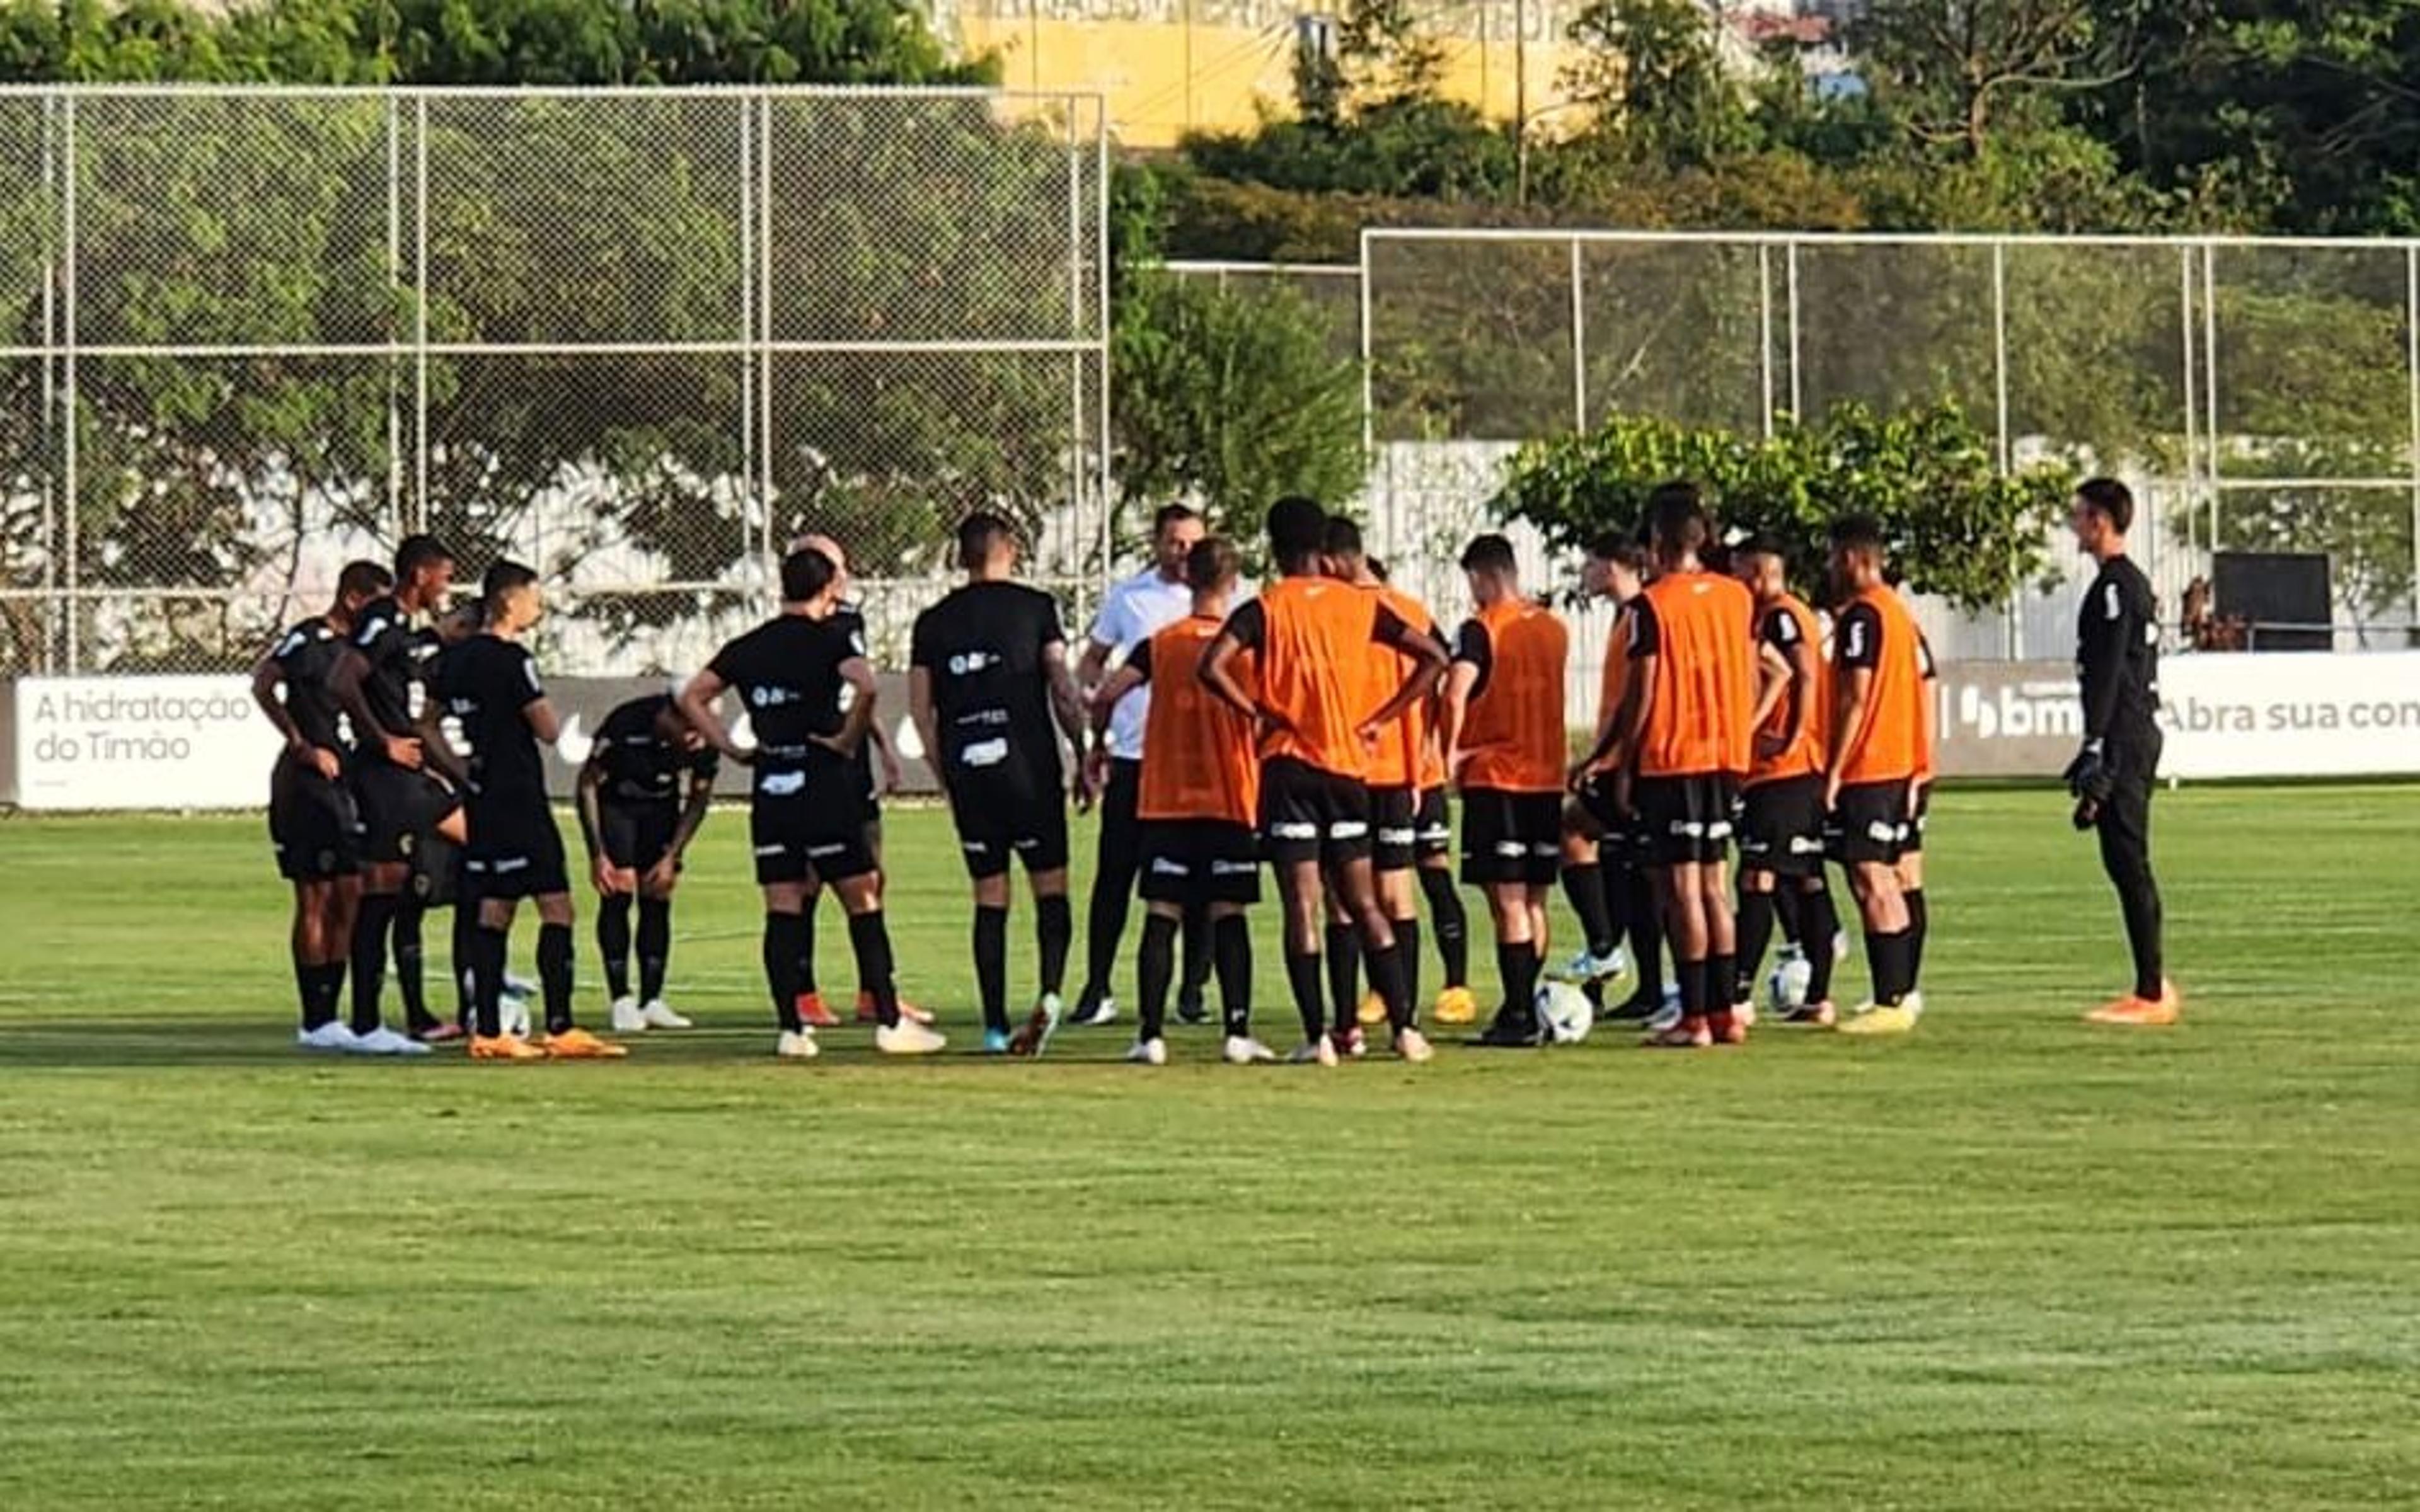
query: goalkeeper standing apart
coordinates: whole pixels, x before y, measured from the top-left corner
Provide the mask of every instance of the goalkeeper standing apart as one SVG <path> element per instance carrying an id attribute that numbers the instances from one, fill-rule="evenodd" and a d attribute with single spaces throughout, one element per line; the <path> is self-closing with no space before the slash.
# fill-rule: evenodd
<path id="1" fill-rule="evenodd" d="M 2084 745 L 2067 773 L 2077 828 L 2096 830 L 2103 866 L 2118 892 L 2135 972 L 2132 991 L 2087 1015 L 2096 1024 L 2158 1027 L 2178 1022 L 2180 995 L 2163 972 L 2163 906 L 2149 858 L 2149 809 L 2163 741 L 2156 720 L 2159 620 L 2149 579 L 2126 555 L 2126 535 L 2134 516 L 2131 492 L 2118 481 L 2098 477 L 2081 485 L 2071 504 L 2071 528 L 2081 547 L 2100 566 L 2079 613 L 2077 662 L 2084 712 Z"/>

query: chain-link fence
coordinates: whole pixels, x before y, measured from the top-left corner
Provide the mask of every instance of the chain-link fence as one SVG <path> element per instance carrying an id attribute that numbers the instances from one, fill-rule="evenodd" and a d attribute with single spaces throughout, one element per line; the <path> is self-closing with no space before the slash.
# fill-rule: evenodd
<path id="1" fill-rule="evenodd" d="M 499 554 L 531 561 L 555 587 L 541 652 L 565 671 L 684 669 L 768 605 L 771 563 L 793 533 L 822 530 L 846 548 L 878 643 L 901 642 L 914 612 L 946 586 L 948 525 L 978 505 L 1012 515 L 1031 534 L 1033 576 L 1082 601 L 1103 570 L 1108 533 L 1106 139 L 1098 97 L 861 89 L 483 91 L 96 87 L 0 91 L 0 672 L 230 670 L 250 664 L 277 625 L 323 606 L 342 563 L 425 529 L 450 542 L 472 575 Z"/>
<path id="2" fill-rule="evenodd" d="M 1815 415 L 1844 400 L 1887 407 L 1955 398 L 1994 436 L 2004 467 L 2051 455 L 2133 479 L 2150 520 L 2141 549 L 2172 611 L 2218 549 L 2317 553 L 2328 559 L 2337 643 L 2346 647 L 2408 644 L 2420 605 L 2420 242 L 1372 230 L 1363 235 L 1361 272 L 1374 519 L 1400 555 L 1433 555 L 1485 520 L 1501 462 L 1520 440 L 1589 425 L 1618 409 L 1762 433 L 1787 414 Z M 2080 573 L 2046 593 L 2024 593 L 1998 616 L 1927 611 L 1945 654 L 1965 656 L 2058 655 L 2070 637 Z"/>

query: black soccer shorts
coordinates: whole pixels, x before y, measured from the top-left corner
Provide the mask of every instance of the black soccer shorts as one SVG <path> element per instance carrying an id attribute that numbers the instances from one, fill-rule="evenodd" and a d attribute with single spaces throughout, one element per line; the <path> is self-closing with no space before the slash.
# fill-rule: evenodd
<path id="1" fill-rule="evenodd" d="M 430 834 L 458 802 L 449 788 L 430 774 L 396 765 L 377 757 L 365 757 L 352 769 L 352 785 L 364 829 L 364 860 L 373 863 L 411 862 Z"/>
<path id="2" fill-rule="evenodd" d="M 951 810 L 968 875 L 978 881 L 1006 873 L 1014 860 L 1021 863 L 1029 875 L 1064 870 L 1070 856 L 1065 803 L 1055 783 L 999 783 L 960 776 L 951 793 Z"/>
<path id="3" fill-rule="evenodd" d="M 1633 802 L 1647 865 L 1713 864 L 1725 860 L 1735 827 L 1736 784 L 1727 774 L 1706 773 L 1676 776 L 1637 777 L 1633 783 Z"/>
<path id="4" fill-rule="evenodd" d="M 1251 825 L 1225 820 L 1159 820 L 1143 822 L 1139 895 L 1147 903 L 1173 903 L 1191 908 L 1211 903 L 1252 904 L 1260 902 L 1260 846 Z"/>
<path id="5" fill-rule="evenodd" d="M 1419 796 L 1409 787 L 1369 788 L 1373 867 L 1378 872 L 1409 871 L 1416 863 L 1418 854 Z"/>
<path id="6" fill-rule="evenodd" d="M 598 810 L 599 837 L 604 856 L 614 867 L 646 872 L 668 854 L 684 808 L 679 802 L 619 802 L 601 797 Z"/>
<path id="7" fill-rule="evenodd" d="M 513 900 L 543 897 L 569 892 L 568 872 L 562 839 L 551 807 L 541 795 L 516 798 L 489 797 L 473 802 L 468 811 L 469 840 L 463 865 L 467 879 L 479 897 Z"/>
<path id="8" fill-rule="evenodd" d="M 1421 862 L 1451 854 L 1453 834 L 1446 790 L 1441 785 L 1421 790 L 1415 812 L 1415 856 Z"/>
<path id="9" fill-rule="evenodd" d="M 1914 820 L 1908 803 L 1908 780 L 1901 779 L 1887 781 L 1844 785 L 1826 828 L 1827 848 L 1833 860 L 1844 865 L 1871 864 L 1894 865 L 1905 853 Z"/>
<path id="10" fill-rule="evenodd" d="M 1826 851 L 1823 803 L 1824 779 L 1820 774 L 1807 774 L 1752 785 L 1745 791 L 1739 837 L 1742 869 L 1786 877 L 1805 877 L 1820 872 Z"/>
<path id="11" fill-rule="evenodd" d="M 1462 883 L 1472 886 L 1548 886 L 1559 874 L 1561 852 L 1561 798 L 1555 793 L 1520 793 L 1474 787 L 1463 793 Z"/>
<path id="12" fill-rule="evenodd" d="M 854 773 L 845 767 L 812 770 L 758 766 L 753 773 L 750 825 L 756 879 L 760 886 L 802 883 L 814 878 L 827 884 L 845 881 L 876 871 L 861 794 L 857 789 Z"/>
<path id="13" fill-rule="evenodd" d="M 1370 856 L 1373 845 L 1370 792 L 1361 781 L 1319 768 L 1293 757 L 1277 757 L 1264 763 L 1261 775 L 1260 832 L 1264 855 L 1274 865 L 1293 865 L 1311 860 L 1328 865 Z"/>
<path id="14" fill-rule="evenodd" d="M 280 876 L 294 882 L 325 881 L 357 874 L 362 865 L 362 828 L 355 798 L 348 783 L 341 779 L 332 782 L 290 755 L 282 756 L 272 773 L 269 827 Z"/>

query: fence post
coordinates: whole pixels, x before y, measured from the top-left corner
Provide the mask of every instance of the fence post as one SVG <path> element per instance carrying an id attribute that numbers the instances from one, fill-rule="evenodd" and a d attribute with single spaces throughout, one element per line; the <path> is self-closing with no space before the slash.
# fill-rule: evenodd
<path id="1" fill-rule="evenodd" d="M 414 510 L 420 529 L 426 530 L 429 524 L 428 341 L 428 100 L 426 93 L 415 91 L 414 139 L 415 268 L 414 285 Z"/>
<path id="2" fill-rule="evenodd" d="M 81 495 L 79 471 L 78 285 L 77 192 L 78 172 L 76 99 L 71 92 L 61 99 L 62 162 L 61 247 L 62 251 L 61 310 L 65 336 L 61 367 L 64 417 L 62 461 L 65 485 L 64 546 L 66 590 L 64 647 L 65 671 L 70 675 L 80 673 L 80 531 Z"/>
<path id="3" fill-rule="evenodd" d="M 1112 497 L 1113 440 L 1111 435 L 1112 412 L 1110 396 L 1112 324 L 1110 271 L 1109 193 L 1110 164 L 1106 97 L 1094 96 L 1091 99 L 1095 172 L 1095 334 L 1099 355 L 1096 377 L 1097 486 L 1105 518 Z M 1096 586 L 1095 607 L 1105 599 L 1109 580 L 1109 564 L 1105 558 Z"/>
<path id="4" fill-rule="evenodd" d="M 2202 322 L 2203 397 L 2211 506 L 2211 548 L 2214 555 L 2222 547 L 2222 502 L 2224 487 L 2220 440 L 2217 389 L 2214 245 L 2206 240 L 2201 245 L 2202 283 Z"/>
<path id="5" fill-rule="evenodd" d="M 772 163 L 774 142 L 771 92 L 764 89 L 753 100 L 757 111 L 756 266 L 757 373 L 756 394 L 760 486 L 763 510 L 761 529 L 760 594 L 768 613 L 778 608 L 779 592 L 775 580 L 775 435 L 773 427 L 771 336 L 773 324 L 772 304 L 773 224 Z"/>
<path id="6" fill-rule="evenodd" d="M 1775 427 L 1775 387 L 1771 244 L 1761 239 L 1757 245 L 1759 286 L 1761 405 L 1761 436 L 1768 440 L 1773 438 Z"/>
<path id="7" fill-rule="evenodd" d="M 756 334 L 754 211 L 754 97 L 744 93 L 736 100 L 738 132 L 737 240 L 738 249 L 740 344 L 739 390 L 741 518 L 738 546 L 741 561 L 750 552 L 752 532 L 761 534 L 770 506 L 756 495 L 755 364 L 759 350 Z"/>
<path id="8" fill-rule="evenodd" d="M 1587 356 L 1582 242 L 1575 235 L 1569 242 L 1570 285 L 1570 312 L 1572 324 L 1574 421 L 1575 433 L 1584 434 L 1589 430 L 1586 369 Z"/>
<path id="9" fill-rule="evenodd" d="M 1801 326 L 1799 303 L 1799 244 L 1794 239 L 1785 242 L 1786 269 L 1786 311 L 1790 365 L 1789 385 L 1790 402 L 1789 412 L 1793 424 L 1803 419 Z"/>
<path id="10" fill-rule="evenodd" d="M 42 425 L 40 543 L 45 609 L 37 665 L 43 673 L 53 672 L 61 632 L 59 585 L 60 532 L 57 469 L 58 375 L 56 363 L 59 249 L 55 232 L 45 224 L 42 290 L 43 352 L 41 362 Z M 42 204 L 47 211 L 60 182 L 56 164 L 58 96 L 47 93 L 43 96 Z"/>
<path id="11" fill-rule="evenodd" d="M 2405 248 L 2406 274 L 2407 388 L 2410 431 L 2409 464 L 2412 482 L 2409 521 L 2412 551 L 2411 579 L 2412 601 L 2408 623 L 2420 626 L 2420 242 Z"/>
<path id="12" fill-rule="evenodd" d="M 1993 308 L 1997 469 L 2004 479 L 2013 473 L 2009 394 L 2007 279 L 2007 242 L 1995 239 L 1992 245 Z M 2024 660 L 2024 639 L 2021 584 L 2012 584 L 2004 610 L 2005 653 L 2010 660 Z M 2012 567 L 2016 551 L 2012 548 Z"/>
<path id="13" fill-rule="evenodd" d="M 387 397 L 387 501 L 389 521 L 399 537 L 410 532 L 403 492 L 403 424 L 401 415 L 401 384 L 394 346 L 392 301 L 402 289 L 400 100 L 390 93 L 384 102 L 387 193 L 387 269 L 389 309 L 384 325 L 390 350 L 385 363 Z"/>

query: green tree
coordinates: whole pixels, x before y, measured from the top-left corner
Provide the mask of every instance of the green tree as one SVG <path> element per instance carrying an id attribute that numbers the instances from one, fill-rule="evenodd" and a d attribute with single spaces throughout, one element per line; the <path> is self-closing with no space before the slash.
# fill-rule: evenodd
<path id="1" fill-rule="evenodd" d="M 1153 272 L 1136 275 L 1118 308 L 1113 358 L 1113 407 L 1120 493 L 1125 504 L 1147 506 L 1174 498 L 1199 501 L 1224 528 L 1248 534 L 1258 509 L 1287 492 L 1337 502 L 1357 492 L 1362 476 L 1360 392 L 1357 367 L 1334 354 L 1326 324 L 1309 304 L 1283 286 L 1249 294 L 1222 292 L 1211 284 Z"/>

